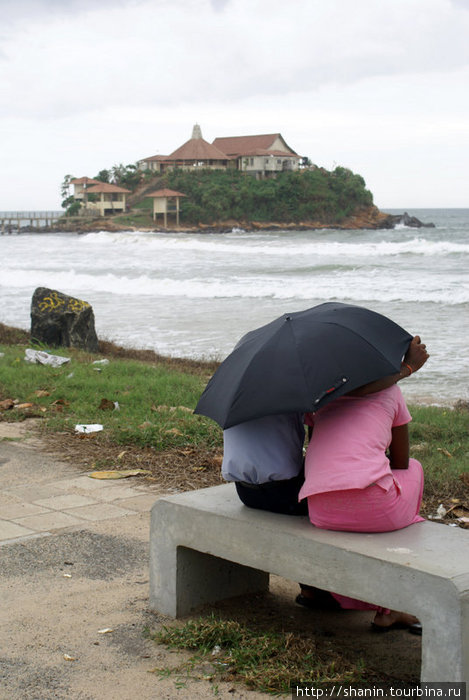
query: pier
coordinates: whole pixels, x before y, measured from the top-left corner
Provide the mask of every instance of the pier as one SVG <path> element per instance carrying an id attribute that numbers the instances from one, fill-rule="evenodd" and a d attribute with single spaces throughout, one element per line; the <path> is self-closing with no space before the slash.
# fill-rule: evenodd
<path id="1" fill-rule="evenodd" d="M 0 233 L 1 235 L 21 232 L 23 228 L 40 230 L 46 228 L 50 228 L 60 222 L 64 224 L 72 223 L 78 221 L 86 221 L 88 217 L 78 216 L 67 217 L 64 211 L 19 211 L 17 212 L 0 212 Z"/>

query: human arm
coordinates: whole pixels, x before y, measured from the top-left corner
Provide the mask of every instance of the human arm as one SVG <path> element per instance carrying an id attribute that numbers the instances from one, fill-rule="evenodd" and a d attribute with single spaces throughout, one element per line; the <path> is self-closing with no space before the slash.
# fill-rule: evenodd
<path id="1" fill-rule="evenodd" d="M 350 392 L 349 395 L 354 396 L 362 396 L 380 391 L 389 387 L 401 380 L 408 377 L 422 367 L 428 359 L 429 355 L 426 350 L 426 345 L 421 343 L 420 336 L 414 336 L 405 355 L 399 372 L 367 384 Z"/>
<path id="2" fill-rule="evenodd" d="M 409 441 L 408 424 L 392 427 L 392 437 L 389 449 L 389 456 L 391 469 L 407 469 L 409 464 Z"/>

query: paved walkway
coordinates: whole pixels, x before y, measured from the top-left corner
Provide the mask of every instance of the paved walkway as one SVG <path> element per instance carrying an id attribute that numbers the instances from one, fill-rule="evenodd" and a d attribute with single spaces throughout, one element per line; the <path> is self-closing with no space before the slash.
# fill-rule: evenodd
<path id="1" fill-rule="evenodd" d="M 65 528 L 83 527 L 86 523 L 118 518 L 150 510 L 157 497 L 159 491 L 136 478 L 113 480 L 101 480 L 92 478 L 87 474 L 78 475 L 75 468 L 64 465 L 60 473 L 51 473 L 46 464 L 42 469 L 29 470 L 27 464 L 17 464 L 18 439 L 26 437 L 23 424 L 0 423 L 0 437 L 3 441 L 0 457 L 0 467 L 3 467 L 0 482 L 0 545 L 5 542 L 20 541 L 26 538 L 49 535 Z M 33 438 L 21 443 L 23 461 L 25 448 L 35 449 L 37 443 Z M 63 478 L 63 470 L 71 472 L 67 478 Z"/>

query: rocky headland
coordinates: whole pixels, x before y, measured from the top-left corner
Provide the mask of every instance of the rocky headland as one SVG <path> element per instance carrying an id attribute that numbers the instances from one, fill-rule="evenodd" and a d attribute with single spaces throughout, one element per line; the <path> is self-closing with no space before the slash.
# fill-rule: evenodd
<path id="1" fill-rule="evenodd" d="M 404 226 L 414 228 L 434 228 L 434 224 L 423 222 L 406 212 L 395 215 L 380 211 L 375 205 L 367 207 L 360 207 L 352 215 L 345 218 L 340 223 L 320 220 L 309 220 L 294 222 L 243 220 L 230 219 L 211 222 L 207 224 L 171 226 L 166 229 L 160 226 L 135 225 L 131 223 L 121 221 L 122 216 L 99 218 L 91 219 L 75 217 L 70 221 L 65 217 L 51 226 L 40 228 L 44 232 L 62 232 L 85 233 L 100 231 L 118 232 L 123 231 L 136 231 L 184 233 L 222 233 L 236 231 L 265 231 L 269 230 L 288 231 L 328 229 L 351 230 L 365 230 L 392 229 L 398 226 Z M 38 232 L 38 227 L 21 227 L 21 232 Z"/>

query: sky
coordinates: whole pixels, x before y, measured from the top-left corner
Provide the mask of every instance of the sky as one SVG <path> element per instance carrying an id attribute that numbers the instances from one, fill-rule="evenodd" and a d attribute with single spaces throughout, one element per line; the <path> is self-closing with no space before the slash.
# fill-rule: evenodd
<path id="1" fill-rule="evenodd" d="M 191 137 L 193 124 L 199 124 L 207 142 L 217 137 L 280 132 L 292 150 L 329 170 L 341 165 L 363 176 L 378 208 L 406 209 L 436 207 L 469 207 L 469 0 L 217 0 L 0 0 L 0 211 L 61 209 L 60 187 L 65 175 L 94 177 L 100 170 L 158 154 L 168 155 Z"/>

